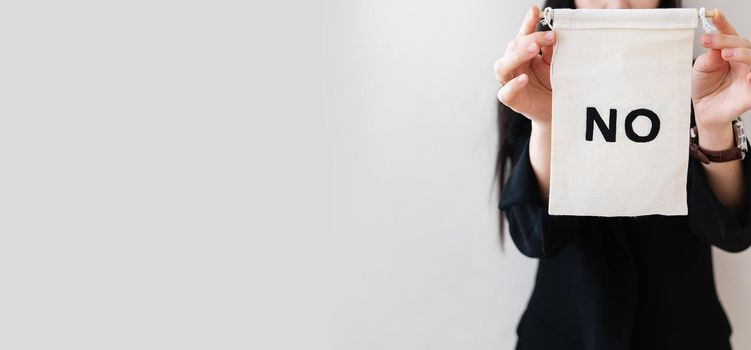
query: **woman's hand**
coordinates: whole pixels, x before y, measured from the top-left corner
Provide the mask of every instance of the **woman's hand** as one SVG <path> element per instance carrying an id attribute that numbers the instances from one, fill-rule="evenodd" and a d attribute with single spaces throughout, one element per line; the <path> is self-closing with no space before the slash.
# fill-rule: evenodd
<path id="1" fill-rule="evenodd" d="M 702 44 L 709 49 L 708 52 L 698 57 L 693 68 L 692 96 L 700 146 L 712 150 L 724 150 L 735 146 L 734 134 L 731 123 L 735 119 L 751 108 L 751 42 L 740 36 L 722 13 L 716 9 L 713 21 L 720 34 L 703 35 Z M 741 222 L 746 202 L 742 167 L 740 161 L 702 164 L 707 181 L 718 201 L 732 212 Z"/>
<path id="2" fill-rule="evenodd" d="M 527 14 L 516 38 L 509 42 L 504 56 L 495 62 L 494 67 L 496 78 L 501 84 L 505 84 L 498 92 L 498 99 L 507 106 L 528 118 L 535 123 L 549 125 L 552 112 L 552 92 L 550 82 L 550 65 L 555 35 L 553 31 L 543 32 L 535 32 L 540 9 L 534 5 Z"/>
<path id="3" fill-rule="evenodd" d="M 718 150 L 728 148 L 732 142 L 732 131 L 731 122 L 745 112 L 751 109 L 751 44 L 749 40 L 740 36 L 726 18 L 719 10 L 715 10 L 713 21 L 718 30 L 719 34 L 707 34 L 702 37 L 702 45 L 710 50 L 698 57 L 693 68 L 693 77 L 692 96 L 695 112 L 695 120 L 700 134 L 699 139 L 708 142 L 709 146 Z"/>
<path id="4" fill-rule="evenodd" d="M 550 82 L 550 66 L 555 38 L 554 32 L 536 32 L 536 26 L 538 22 L 539 10 L 538 6 L 533 6 L 523 21 L 517 37 L 508 44 L 504 56 L 495 62 L 494 67 L 496 78 L 503 86 L 498 92 L 498 98 L 502 103 L 531 120 L 532 124 L 529 146 L 529 155 L 531 165 L 536 177 L 542 202 L 547 204 L 549 188 L 550 146 L 550 124 L 552 112 L 552 92 Z"/>

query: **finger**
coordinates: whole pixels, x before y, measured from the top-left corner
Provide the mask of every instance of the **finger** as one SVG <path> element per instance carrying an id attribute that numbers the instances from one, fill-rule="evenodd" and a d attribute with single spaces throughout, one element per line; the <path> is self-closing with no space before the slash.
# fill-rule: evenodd
<path id="1" fill-rule="evenodd" d="M 547 64 L 550 65 L 552 61 L 553 47 L 552 45 L 541 46 L 542 56 L 542 61 Z"/>
<path id="2" fill-rule="evenodd" d="M 521 75 L 513 79 L 507 83 L 498 91 L 497 95 L 500 102 L 509 107 L 513 109 L 514 101 L 520 92 L 529 81 L 527 74 L 521 74 Z"/>
<path id="3" fill-rule="evenodd" d="M 535 32 L 539 14 L 539 8 L 534 4 L 531 9 L 527 13 L 525 17 L 518 33 L 517 37 L 519 37 L 530 34 Z"/>
<path id="4" fill-rule="evenodd" d="M 705 34 L 702 38 L 702 45 L 707 48 L 715 49 L 732 48 L 740 47 L 743 48 L 751 48 L 751 42 L 745 38 L 737 35 L 717 34 Z"/>
<path id="5" fill-rule="evenodd" d="M 715 15 L 712 19 L 713 23 L 720 33 L 724 34 L 739 35 L 735 29 L 730 23 L 723 13 L 721 13 L 719 9 L 714 9 Z"/>
<path id="6" fill-rule="evenodd" d="M 497 61 L 494 68 L 496 73 L 497 80 L 506 81 L 513 77 L 512 73 L 524 64 L 528 62 L 535 57 L 539 55 L 541 48 L 551 47 L 555 41 L 555 33 L 552 31 L 536 32 L 514 40 L 509 46 L 506 55 Z"/>
<path id="7" fill-rule="evenodd" d="M 550 46 L 554 44 L 556 36 L 555 32 L 551 31 L 541 31 L 519 37 L 513 40 L 507 45 L 506 52 L 507 54 L 514 50 L 527 49 L 531 44 L 535 43 L 539 46 Z"/>
<path id="8" fill-rule="evenodd" d="M 728 61 L 733 61 L 745 63 L 751 65 L 751 49 L 745 48 L 728 48 L 722 50 L 722 58 Z"/>

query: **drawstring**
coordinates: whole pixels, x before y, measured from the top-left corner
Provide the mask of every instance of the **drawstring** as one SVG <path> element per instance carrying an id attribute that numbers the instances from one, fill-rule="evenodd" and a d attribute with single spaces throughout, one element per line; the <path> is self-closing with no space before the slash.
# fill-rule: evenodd
<path id="1" fill-rule="evenodd" d="M 553 29 L 552 21 L 553 19 L 553 9 L 550 7 L 546 7 L 544 10 L 544 17 L 540 22 L 541 24 L 546 25 L 550 28 Z"/>
<path id="2" fill-rule="evenodd" d="M 706 9 L 703 7 L 699 9 L 699 15 L 701 19 L 703 28 L 706 33 L 710 33 L 717 30 L 708 20 L 706 16 Z M 554 28 L 552 23 L 553 21 L 553 9 L 550 7 L 546 7 L 544 10 L 544 16 L 540 23 L 547 26 L 552 29 Z"/>
<path id="3" fill-rule="evenodd" d="M 706 17 L 705 11 L 706 11 L 704 7 L 703 7 L 699 9 L 699 15 L 701 19 L 703 28 L 706 33 L 710 33 L 717 30 L 716 29 L 712 24 L 710 24 Z"/>

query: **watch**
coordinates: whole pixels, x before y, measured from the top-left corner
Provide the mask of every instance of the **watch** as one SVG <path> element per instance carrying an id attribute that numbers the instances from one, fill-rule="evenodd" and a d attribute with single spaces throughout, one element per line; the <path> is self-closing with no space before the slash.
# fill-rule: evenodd
<path id="1" fill-rule="evenodd" d="M 733 122 L 734 137 L 736 146 L 726 150 L 716 151 L 707 150 L 698 145 L 698 133 L 695 126 L 691 127 L 690 132 L 690 142 L 689 153 L 695 158 L 703 163 L 708 164 L 712 162 L 723 162 L 735 160 L 744 159 L 747 152 L 748 151 L 747 140 L 743 127 L 743 123 L 740 117 L 738 117 Z"/>

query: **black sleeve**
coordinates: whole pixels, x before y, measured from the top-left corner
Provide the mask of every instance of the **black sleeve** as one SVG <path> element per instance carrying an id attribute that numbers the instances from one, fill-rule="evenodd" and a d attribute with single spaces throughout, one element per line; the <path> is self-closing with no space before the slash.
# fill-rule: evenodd
<path id="1" fill-rule="evenodd" d="M 510 236 L 521 253 L 529 257 L 537 258 L 557 255 L 561 250 L 581 228 L 582 217 L 549 215 L 547 206 L 542 203 L 536 178 L 529 159 L 529 137 L 514 141 L 512 148 L 512 167 L 507 181 L 501 194 L 498 208 L 504 212 L 508 221 Z"/>
<path id="2" fill-rule="evenodd" d="M 749 200 L 751 196 L 751 155 L 747 155 L 742 161 L 744 188 L 744 196 L 746 204 L 741 221 L 735 218 L 731 212 L 719 202 L 707 182 L 701 162 L 692 157 L 689 158 L 689 164 L 687 189 L 688 205 L 688 217 L 691 230 L 698 236 L 705 241 L 729 252 L 740 252 L 751 246 L 751 227 L 750 223 L 751 217 Z"/>

